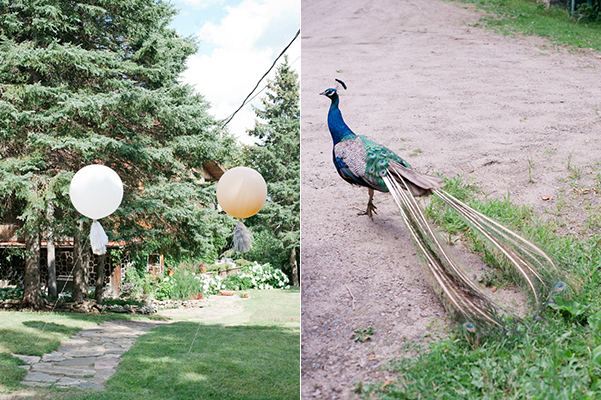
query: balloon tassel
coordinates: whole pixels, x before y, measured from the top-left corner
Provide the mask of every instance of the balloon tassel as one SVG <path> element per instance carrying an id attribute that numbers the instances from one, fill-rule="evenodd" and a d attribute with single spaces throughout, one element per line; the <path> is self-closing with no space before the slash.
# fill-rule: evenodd
<path id="1" fill-rule="evenodd" d="M 239 252 L 246 252 L 252 249 L 252 245 L 253 235 L 245 226 L 240 220 L 234 228 L 234 234 L 233 238 L 234 246 L 235 250 Z"/>
<path id="2" fill-rule="evenodd" d="M 102 227 L 98 221 L 94 219 L 91 226 L 90 237 L 90 242 L 93 253 L 97 255 L 102 255 L 106 253 L 106 246 L 108 243 L 108 237 Z"/>

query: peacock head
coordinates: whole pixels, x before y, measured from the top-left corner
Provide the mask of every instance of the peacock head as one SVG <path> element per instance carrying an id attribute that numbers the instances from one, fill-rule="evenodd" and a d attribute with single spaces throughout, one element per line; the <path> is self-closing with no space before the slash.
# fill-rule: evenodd
<path id="1" fill-rule="evenodd" d="M 321 93 L 320 94 L 320 95 L 324 95 L 332 100 L 333 104 L 338 98 L 337 89 L 332 88 L 330 88 Z M 345 83 L 339 79 L 335 79 L 338 88 L 343 87 L 341 88 L 347 89 L 347 87 Z"/>
<path id="2" fill-rule="evenodd" d="M 332 88 L 328 88 L 330 89 L 327 89 L 323 92 L 320 93 L 320 95 L 324 95 L 332 100 L 333 100 L 338 96 L 337 94 L 337 90 Z"/>

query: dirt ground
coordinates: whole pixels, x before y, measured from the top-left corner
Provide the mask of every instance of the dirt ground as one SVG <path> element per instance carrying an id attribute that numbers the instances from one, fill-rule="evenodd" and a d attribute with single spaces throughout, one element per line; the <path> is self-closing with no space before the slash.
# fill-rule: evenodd
<path id="1" fill-rule="evenodd" d="M 477 183 L 490 198 L 508 195 L 516 202 L 533 206 L 541 215 L 553 218 L 560 198 L 571 190 L 568 182 L 559 180 L 569 174 L 568 166 L 580 169 L 579 187 L 584 188 L 596 173 L 590 166 L 601 166 L 601 54 L 558 46 L 542 38 L 503 36 L 475 26 L 482 14 L 466 5 L 433 0 L 351 0 L 343 2 L 328 0 L 302 0 L 302 257 L 302 399 L 351 399 L 356 382 L 382 381 L 394 375 L 382 368 L 390 358 L 412 355 L 406 343 L 424 343 L 442 335 L 449 323 L 442 305 L 424 279 L 413 245 L 388 194 L 376 193 L 377 214 L 372 223 L 367 216 L 356 216 L 366 205 L 368 190 L 349 186 L 337 174 L 332 163 L 332 142 L 325 122 L 330 101 L 318 93 L 335 85 L 334 78 L 343 79 L 349 88 L 340 95 L 343 118 L 355 133 L 365 135 L 395 151 L 419 171 L 429 173 L 442 172 L 447 178 L 459 174 Z M 356 342 L 351 338 L 354 330 L 373 326 L 375 332 L 367 342 Z M 459 256 L 472 269 L 480 266 L 479 259 L 456 245 Z M 574 230 L 585 216 L 572 214 L 566 221 L 566 232 Z M 495 296 L 508 296 L 500 290 Z"/>

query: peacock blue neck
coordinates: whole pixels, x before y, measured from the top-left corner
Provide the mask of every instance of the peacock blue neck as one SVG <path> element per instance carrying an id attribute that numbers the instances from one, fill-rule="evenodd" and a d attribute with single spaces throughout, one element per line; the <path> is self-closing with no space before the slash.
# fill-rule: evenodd
<path id="1" fill-rule="evenodd" d="M 340 111 L 338 107 L 339 103 L 339 99 L 337 94 L 331 99 L 332 101 L 328 115 L 328 126 L 335 146 L 338 143 L 344 138 L 351 135 L 355 135 L 346 124 L 343 119 Z"/>

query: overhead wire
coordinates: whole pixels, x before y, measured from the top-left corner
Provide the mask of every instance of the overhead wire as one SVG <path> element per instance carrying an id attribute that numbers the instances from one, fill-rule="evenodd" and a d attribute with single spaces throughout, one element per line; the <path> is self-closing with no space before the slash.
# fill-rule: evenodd
<path id="1" fill-rule="evenodd" d="M 234 113 L 230 115 L 221 127 L 225 127 L 242 108 L 246 105 L 248 100 L 259 86 L 262 80 L 269 74 L 283 54 L 284 54 L 297 38 L 300 34 L 300 28 L 294 37 L 276 58 L 270 67 L 264 75 L 260 78 L 255 86 L 247 96 L 242 103 Z"/>

